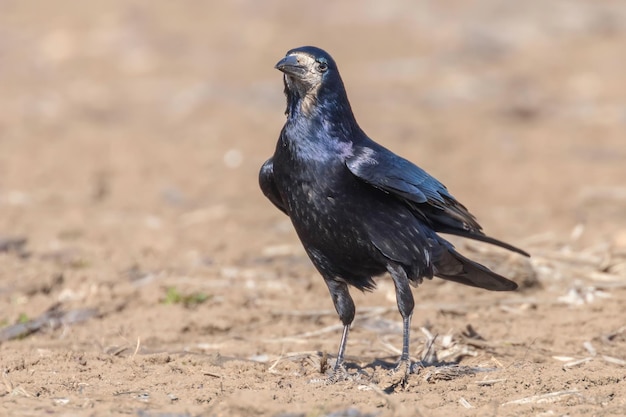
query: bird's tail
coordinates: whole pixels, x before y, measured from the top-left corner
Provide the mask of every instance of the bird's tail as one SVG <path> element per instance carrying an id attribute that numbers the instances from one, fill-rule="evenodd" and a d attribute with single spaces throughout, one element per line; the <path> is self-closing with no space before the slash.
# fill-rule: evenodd
<path id="1" fill-rule="evenodd" d="M 517 289 L 518 285 L 514 282 L 493 272 L 486 267 L 467 258 L 458 253 L 452 248 L 447 248 L 442 254 L 435 264 L 435 268 L 434 275 L 444 279 L 467 285 L 481 288 L 493 291 L 509 291 Z"/>
<path id="2" fill-rule="evenodd" d="M 512 251 L 527 257 L 530 257 L 530 254 L 523 250 L 507 243 L 485 235 L 479 230 L 465 230 L 460 228 L 445 226 L 447 225 L 438 225 L 436 231 L 439 233 L 444 233 L 484 242 Z"/>

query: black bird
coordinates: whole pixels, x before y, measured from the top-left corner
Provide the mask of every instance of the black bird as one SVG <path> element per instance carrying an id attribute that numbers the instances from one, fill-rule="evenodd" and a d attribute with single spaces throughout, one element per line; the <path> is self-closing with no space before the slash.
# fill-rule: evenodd
<path id="1" fill-rule="evenodd" d="M 359 126 L 354 116 L 335 61 L 328 53 L 316 47 L 306 46 L 290 50 L 274 67 L 284 73 L 284 91 L 287 99 L 286 122 L 280 134 L 274 155 L 262 165 L 259 176 L 260 187 L 265 195 L 276 207 L 289 216 L 307 254 L 324 279 L 344 328 L 332 379 L 336 378 L 339 371 L 345 372 L 343 361 L 349 329 L 355 315 L 355 306 L 349 292 L 349 284 L 361 290 L 371 290 L 376 286 L 373 277 L 389 272 L 394 282 L 398 308 L 403 320 L 403 345 L 399 366 L 406 365 L 405 371 L 410 372 L 409 347 L 410 320 L 414 307 L 414 299 L 409 285 L 417 285 L 425 278 L 437 277 L 471 286 L 497 291 L 516 290 L 517 284 L 468 259 L 457 252 L 451 244 L 436 233 L 446 233 L 490 243 L 527 256 L 524 251 L 485 235 L 474 216 L 450 194 L 444 185 L 420 168 L 370 139 Z"/>

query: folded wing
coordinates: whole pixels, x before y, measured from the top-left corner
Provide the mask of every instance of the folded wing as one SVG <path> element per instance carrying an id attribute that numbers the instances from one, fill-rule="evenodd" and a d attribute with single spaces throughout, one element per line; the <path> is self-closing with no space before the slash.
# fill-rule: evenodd
<path id="1" fill-rule="evenodd" d="M 259 184 L 263 193 L 276 207 L 284 213 L 288 214 L 284 203 L 277 188 L 274 180 L 273 163 L 272 158 L 269 158 L 262 166 L 259 173 Z"/>
<path id="2" fill-rule="evenodd" d="M 529 256 L 526 252 L 513 246 L 487 236 L 482 231 L 481 227 L 473 215 L 449 193 L 445 186 L 421 168 L 372 141 L 362 145 L 355 145 L 353 155 L 346 160 L 346 165 L 352 174 L 368 184 L 400 199 L 410 206 L 414 214 L 431 226 L 436 232 L 452 234 L 493 244 L 524 255 Z"/>

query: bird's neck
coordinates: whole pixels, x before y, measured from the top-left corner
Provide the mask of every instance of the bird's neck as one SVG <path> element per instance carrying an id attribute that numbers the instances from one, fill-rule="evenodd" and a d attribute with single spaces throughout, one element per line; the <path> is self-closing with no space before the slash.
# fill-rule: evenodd
<path id="1" fill-rule="evenodd" d="M 362 132 L 356 120 L 344 89 L 340 88 L 329 89 L 321 87 L 317 89 L 302 93 L 292 90 L 286 90 L 287 102 L 287 107 L 286 111 L 287 119 L 287 124 L 292 123 L 299 124 L 305 121 L 310 124 L 320 126 L 335 131 L 341 131 L 343 137 L 352 137 L 357 136 Z"/>

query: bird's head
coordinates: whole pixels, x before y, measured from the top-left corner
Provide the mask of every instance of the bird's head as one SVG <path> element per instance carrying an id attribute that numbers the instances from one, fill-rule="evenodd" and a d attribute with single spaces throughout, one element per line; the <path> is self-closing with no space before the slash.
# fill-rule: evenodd
<path id="1" fill-rule="evenodd" d="M 324 51 L 315 47 L 308 46 L 293 49 L 287 52 L 286 56 L 275 65 L 275 68 L 283 72 L 286 85 L 290 90 L 295 90 L 302 96 L 313 93 L 330 77 L 337 71 L 337 67 L 334 61 L 330 55 Z"/>
<path id="2" fill-rule="evenodd" d="M 313 107 L 317 105 L 322 98 L 338 101 L 349 105 L 345 94 L 345 90 L 335 62 L 329 54 L 320 48 L 308 46 L 291 49 L 274 67 L 284 73 L 285 92 L 288 102 L 287 114 L 291 113 L 297 108 L 309 115 Z"/>

